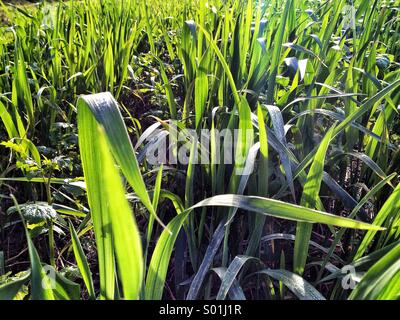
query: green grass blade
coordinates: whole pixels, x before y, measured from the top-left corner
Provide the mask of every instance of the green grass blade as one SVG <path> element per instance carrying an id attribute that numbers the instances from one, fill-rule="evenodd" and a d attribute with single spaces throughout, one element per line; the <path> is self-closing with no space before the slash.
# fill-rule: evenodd
<path id="1" fill-rule="evenodd" d="M 100 146 L 98 127 L 99 126 L 85 102 L 81 101 L 78 107 L 78 121 L 79 143 L 81 154 L 81 158 L 85 180 L 87 191 L 87 195 L 95 232 L 98 256 L 100 283 L 100 298 L 113 299 L 115 291 L 115 278 L 114 255 L 110 217 L 106 202 L 108 195 L 104 194 L 103 183 L 104 177 L 101 173 L 105 170 L 101 161 Z"/>
<path id="2" fill-rule="evenodd" d="M 281 58 L 281 53 L 282 47 L 286 26 L 286 22 L 289 15 L 291 4 L 293 0 L 286 0 L 283 13 L 282 13 L 277 32 L 273 46 L 272 58 L 271 59 L 270 72 L 268 80 L 267 99 L 267 103 L 272 104 L 274 101 L 274 94 L 275 90 L 276 78 L 278 73 L 278 69 Z"/>
<path id="3" fill-rule="evenodd" d="M 101 127 L 99 127 L 100 146 L 101 160 L 103 164 L 103 188 L 102 192 L 103 200 L 106 198 L 106 204 L 109 210 L 111 227 L 112 227 L 113 241 L 116 258 L 125 299 L 138 299 L 142 279 L 143 267 L 142 255 L 141 238 L 130 208 L 125 196 L 125 192 L 119 174 L 112 158 L 106 138 Z M 107 229 L 107 226 L 102 227 Z"/>
<path id="4" fill-rule="evenodd" d="M 83 250 L 77 234 L 71 222 L 70 221 L 69 227 L 73 249 L 76 261 L 80 272 L 84 281 L 86 287 L 88 291 L 89 297 L 91 299 L 95 299 L 95 294 L 92 276 L 89 265 Z"/>
<path id="5" fill-rule="evenodd" d="M 325 158 L 334 130 L 333 126 L 327 133 L 321 143 L 315 155 L 313 163 L 307 176 L 307 180 L 304 186 L 300 204 L 305 207 L 312 208 L 316 208 L 317 202 L 319 197 L 319 193 L 323 177 Z M 309 242 L 311 237 L 312 225 L 308 223 L 298 222 L 296 230 L 296 238 L 294 252 L 294 256 L 293 269 L 295 273 L 302 274 L 305 266 L 308 255 Z"/>
<path id="6" fill-rule="evenodd" d="M 28 233 L 27 232 L 28 241 L 28 245 L 29 255 L 31 263 L 31 287 L 32 289 L 31 296 L 33 300 L 54 300 L 55 298 L 52 290 L 50 286 L 50 282 L 51 280 L 47 277 L 46 273 L 41 264 L 39 256 L 35 247 Z"/>
<path id="7" fill-rule="evenodd" d="M 153 207 L 144 182 L 137 159 L 121 114 L 117 102 L 109 92 L 83 96 L 78 100 L 78 114 L 80 109 L 88 108 L 98 124 L 104 127 L 105 132 L 113 155 L 117 163 L 120 167 L 125 177 L 144 205 L 162 226 L 164 226 L 161 220 L 157 217 Z M 86 119 L 90 115 L 85 115 Z"/>
<path id="8" fill-rule="evenodd" d="M 400 206 L 400 184 L 399 184 L 383 205 L 374 219 L 374 224 L 381 227 L 387 218 L 398 213 Z M 367 232 L 358 248 L 356 253 L 354 257 L 354 261 L 355 260 L 359 259 L 365 252 L 368 248 L 372 241 L 376 233 L 376 232 L 372 231 Z"/>
<path id="9" fill-rule="evenodd" d="M 171 234 L 164 230 L 158 241 L 151 259 L 149 269 L 146 280 L 145 297 L 150 300 L 155 299 L 161 299 L 169 262 L 177 236 L 188 215 L 193 209 L 210 206 L 234 207 L 262 214 L 295 221 L 299 221 L 313 223 L 322 223 L 344 227 L 351 228 L 371 230 L 384 230 L 383 228 L 366 223 L 303 207 L 296 205 L 273 199 L 250 196 L 227 194 L 225 195 L 218 195 L 201 201 L 195 205 L 181 213 L 168 224 L 168 228 L 171 232 Z"/>
<path id="10" fill-rule="evenodd" d="M 398 299 L 400 294 L 398 284 L 398 276 L 400 268 L 400 244 L 399 244 L 389 252 L 370 268 L 352 292 L 349 299 L 356 300 L 360 300 L 389 299 Z"/>
<path id="11" fill-rule="evenodd" d="M 105 298 L 114 299 L 114 252 L 116 258 L 125 299 L 137 299 L 141 285 L 143 268 L 141 242 L 134 218 L 125 196 L 125 192 L 118 172 L 112 157 L 111 152 L 124 146 L 117 146 L 113 134 L 106 135 L 106 131 L 101 125 L 111 119 L 100 118 L 104 121 L 97 122 L 95 116 L 106 117 L 103 113 L 92 114 L 93 109 L 97 111 L 106 109 L 106 104 L 111 108 L 109 99 L 102 100 L 102 94 L 95 97 L 87 97 L 78 101 L 78 124 L 80 147 L 81 152 L 89 203 L 91 210 L 99 251 L 101 293 Z M 118 130 L 110 132 L 115 134 Z"/>

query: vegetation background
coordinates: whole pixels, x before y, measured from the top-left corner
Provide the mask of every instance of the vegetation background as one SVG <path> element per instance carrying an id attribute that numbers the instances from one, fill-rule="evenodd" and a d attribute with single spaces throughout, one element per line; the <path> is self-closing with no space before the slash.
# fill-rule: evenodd
<path id="1" fill-rule="evenodd" d="M 194 1 L 84 0 L 23 5 L 1 1 L 0 65 L 0 299 L 273 299 L 400 299 L 400 117 L 400 4 L 398 0 L 266 1 L 225 0 Z M 189 160 L 198 152 L 209 158 L 209 164 L 147 164 L 145 154 L 166 140 L 174 146 L 189 145 Z M 240 136 L 236 143 L 237 155 L 232 165 L 218 163 L 216 155 L 228 142 L 215 136 L 216 131 L 245 129 L 252 134 Z M 176 127 L 180 132 L 210 130 L 208 147 L 203 140 L 174 141 L 170 132 Z M 239 158 L 244 158 L 251 174 L 238 176 Z"/>

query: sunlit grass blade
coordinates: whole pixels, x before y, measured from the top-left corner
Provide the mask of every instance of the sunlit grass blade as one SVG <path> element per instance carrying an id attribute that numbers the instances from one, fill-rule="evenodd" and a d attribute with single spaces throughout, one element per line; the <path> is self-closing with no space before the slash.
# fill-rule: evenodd
<path id="1" fill-rule="evenodd" d="M 23 285 L 27 284 L 29 282 L 31 274 L 30 271 L 26 271 L 24 275 L 13 281 L 7 283 L 0 286 L 0 300 L 10 300 L 14 299 L 14 298 L 21 289 Z"/>
<path id="2" fill-rule="evenodd" d="M 149 196 L 143 179 L 141 174 L 139 165 L 125 125 L 117 103 L 113 96 L 108 92 L 104 93 L 82 96 L 78 102 L 78 110 L 88 108 L 99 125 L 103 126 L 108 139 L 113 156 L 127 180 L 135 192 L 152 215 L 154 215 L 157 221 L 164 226 L 160 219 L 156 215 Z M 88 112 L 85 117 L 89 117 Z"/>
<path id="3" fill-rule="evenodd" d="M 106 135 L 106 131 L 101 125 L 108 120 L 103 118 L 104 122 L 98 122 L 89 106 L 101 108 L 102 104 L 109 104 L 108 100 L 102 100 L 100 95 L 91 99 L 78 101 L 78 123 L 80 146 L 89 202 L 95 230 L 99 254 L 100 280 L 101 292 L 102 297 L 109 299 L 114 299 L 115 290 L 114 253 L 116 258 L 125 299 L 137 299 L 141 285 L 143 268 L 141 242 L 134 218 L 132 216 L 131 210 L 125 196 L 125 192 L 122 183 L 111 154 L 114 150 L 118 150 L 112 135 Z M 120 130 L 126 129 L 123 125 Z M 105 116 L 103 113 L 97 116 Z M 119 128 L 113 126 L 114 130 Z M 126 246 L 127 242 L 131 245 Z"/>

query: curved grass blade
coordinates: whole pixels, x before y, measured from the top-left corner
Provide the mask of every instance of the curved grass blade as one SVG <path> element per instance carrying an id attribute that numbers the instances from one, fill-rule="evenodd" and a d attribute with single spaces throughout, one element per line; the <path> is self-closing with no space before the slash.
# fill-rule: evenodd
<path id="1" fill-rule="evenodd" d="M 47 276 L 45 271 L 41 264 L 39 256 L 35 247 L 27 232 L 28 242 L 29 255 L 31 263 L 31 288 L 32 286 L 31 298 L 34 300 L 55 300 L 55 298 L 49 281 L 51 281 Z"/>
<path id="2" fill-rule="evenodd" d="M 11 139 L 19 136 L 17 129 L 13 121 L 11 113 L 8 112 L 8 111 L 2 102 L 0 100 L 0 118 L 2 121 L 4 125 L 8 135 L 9 139 Z"/>
<path id="3" fill-rule="evenodd" d="M 343 121 L 346 117 L 341 114 L 330 110 L 320 109 L 314 109 L 310 110 L 306 110 L 299 113 L 291 118 L 286 124 L 287 125 L 288 125 L 300 117 L 310 114 L 314 113 L 324 115 L 337 120 L 339 121 Z M 382 142 L 382 138 L 376 134 L 372 131 L 364 127 L 358 123 L 356 122 L 350 122 L 349 125 L 355 128 L 374 139 L 380 142 Z M 395 149 L 395 146 L 389 142 L 389 146 L 391 149 Z"/>
<path id="4" fill-rule="evenodd" d="M 260 242 L 263 243 L 268 242 L 266 241 L 280 240 L 295 241 L 295 235 L 290 234 L 278 233 L 273 233 L 275 234 L 270 234 L 261 238 Z M 310 245 L 324 253 L 328 253 L 329 252 L 329 248 L 324 247 L 316 242 L 314 241 L 310 241 Z M 338 256 L 332 253 L 332 257 L 336 260 L 343 263 L 343 260 Z"/>
<path id="5" fill-rule="evenodd" d="M 110 152 L 114 154 L 121 167 L 125 167 L 124 173 L 128 173 L 131 180 L 140 176 L 137 180 L 138 184 L 134 189 L 139 190 L 141 195 L 148 199 L 147 191 L 140 188 L 140 181 L 144 184 L 140 172 L 131 172 L 132 164 L 126 164 L 130 161 L 122 152 L 129 154 L 129 149 L 133 153 L 131 144 L 128 139 L 123 139 L 126 129 L 123 123 L 117 106 L 113 103 L 111 94 L 99 95 L 82 97 L 78 102 L 78 119 L 79 141 L 83 168 L 87 189 L 88 200 L 91 211 L 98 249 L 100 274 L 100 291 L 102 298 L 113 299 L 115 292 L 115 272 L 114 253 L 116 258 L 125 299 L 137 299 L 142 279 L 143 268 L 141 242 L 138 230 L 130 208 L 125 196 L 125 192 L 118 172 Z M 131 162 L 137 165 L 136 158 L 132 158 Z M 103 124 L 109 127 L 107 135 L 107 129 L 103 129 Z M 122 133 L 122 137 L 118 138 L 118 133 Z M 129 248 L 125 245 L 130 242 Z M 114 119 L 116 124 L 111 124 Z M 153 208 L 150 203 L 149 208 Z"/>
<path id="6" fill-rule="evenodd" d="M 366 112 L 370 111 L 375 104 L 382 100 L 385 96 L 389 94 L 399 86 L 400 86 L 400 78 L 386 87 L 380 91 L 375 95 L 362 104 L 357 110 L 357 111 L 351 114 L 345 118 L 338 124 L 332 136 L 332 140 L 334 138 L 347 127 L 363 116 Z M 299 166 L 296 171 L 294 175 L 295 177 L 307 167 L 312 160 L 316 151 L 315 147 L 305 158 Z"/>
<path id="7" fill-rule="evenodd" d="M 400 243 L 400 240 L 387 246 L 377 250 L 372 253 L 361 258 L 349 264 L 351 266 L 362 271 L 366 271 L 384 256 Z M 330 281 L 333 279 L 339 278 L 343 278 L 346 274 L 341 271 L 343 270 L 336 267 L 336 270 L 332 270 L 331 274 L 316 282 L 319 283 Z M 331 265 L 328 262 L 325 266 Z"/>
<path id="8" fill-rule="evenodd" d="M 145 295 L 146 299 L 161 299 L 169 262 L 176 239 L 181 228 L 187 217 L 194 209 L 208 206 L 237 207 L 241 209 L 290 220 L 307 222 L 312 223 L 322 223 L 344 227 L 360 229 L 384 230 L 384 228 L 358 221 L 311 209 L 273 199 L 252 196 L 248 196 L 229 194 L 224 195 L 219 195 L 206 199 L 187 209 L 174 218 L 168 225 L 171 234 L 165 229 L 159 238 L 151 259 L 148 273 L 146 279 Z"/>
<path id="9" fill-rule="evenodd" d="M 225 299 L 235 280 L 238 274 L 244 265 L 253 261 L 255 261 L 259 262 L 260 260 L 257 258 L 246 256 L 236 256 L 227 269 L 222 279 L 221 280 L 221 285 L 218 292 L 216 299 L 217 300 L 223 300 Z"/>
<path id="10" fill-rule="evenodd" d="M 243 290 L 236 279 L 235 278 L 228 292 L 228 297 L 229 295 L 230 300 L 235 300 L 239 301 L 242 300 L 246 300 Z M 212 271 L 213 271 L 217 274 L 221 281 L 223 280 L 226 274 L 227 268 L 223 267 L 219 267 L 217 268 L 213 268 Z"/>
<path id="11" fill-rule="evenodd" d="M 387 177 L 384 171 L 380 168 L 378 164 L 374 161 L 367 155 L 363 153 L 359 152 L 345 152 L 340 154 L 341 155 L 348 155 L 356 158 L 365 163 L 379 178 L 384 179 Z M 390 185 L 392 184 L 390 183 L 389 183 Z"/>
<path id="12" fill-rule="evenodd" d="M 124 122 L 117 103 L 110 92 L 103 92 L 103 93 L 81 96 L 78 101 L 78 123 L 79 121 L 79 110 L 87 109 L 90 110 L 90 116 L 95 118 L 97 123 L 103 127 L 105 132 L 113 155 L 116 161 L 127 180 L 144 205 L 160 224 L 165 227 L 161 220 L 157 217 L 146 189 L 144 181 L 140 172 L 140 168 Z M 89 113 L 85 112 L 85 118 L 89 118 Z"/>
<path id="13" fill-rule="evenodd" d="M 358 203 L 353 209 L 351 213 L 349 214 L 348 218 L 354 218 L 364 205 L 378 192 L 388 183 L 394 178 L 396 174 L 394 173 L 381 181 L 368 192 Z M 321 265 L 321 269 L 318 275 L 318 279 L 320 279 L 322 275 L 323 270 L 328 262 L 330 257 L 334 255 L 334 251 L 337 245 L 345 233 L 346 229 L 342 229 L 337 232 L 329 250 Z"/>
<path id="14" fill-rule="evenodd" d="M 282 114 L 278 107 L 270 105 L 265 105 L 268 111 L 273 125 L 273 129 L 277 138 L 283 146 L 284 145 L 287 149 L 287 143 L 285 135 L 284 123 L 283 119 Z M 292 172 L 291 163 L 288 155 L 280 149 L 277 149 L 284 168 L 287 181 L 293 197 L 293 199 L 296 199 L 293 181 L 293 176 Z"/>

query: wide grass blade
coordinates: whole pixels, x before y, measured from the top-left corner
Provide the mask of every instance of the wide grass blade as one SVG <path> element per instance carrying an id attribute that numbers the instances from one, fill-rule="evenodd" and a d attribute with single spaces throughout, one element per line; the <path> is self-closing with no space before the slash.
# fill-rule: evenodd
<path id="1" fill-rule="evenodd" d="M 112 154 L 128 182 L 151 214 L 153 214 L 158 222 L 163 225 L 155 213 L 143 179 L 141 174 L 139 165 L 125 125 L 117 103 L 109 91 L 104 93 L 82 96 L 78 102 L 78 114 L 81 105 L 85 105 L 90 111 L 93 117 L 104 129 L 108 139 Z"/>
<path id="2" fill-rule="evenodd" d="M 114 253 L 116 258 L 125 299 L 137 299 L 141 285 L 143 268 L 141 242 L 140 236 L 130 208 L 125 196 L 125 191 L 111 154 L 118 154 L 114 157 L 120 160 L 122 164 L 126 164 L 127 158 L 120 154 L 123 150 L 125 140 L 117 139 L 118 132 L 126 132 L 125 126 L 118 127 L 118 120 L 112 125 L 106 115 L 121 117 L 117 108 L 114 112 L 106 113 L 99 112 L 115 107 L 108 98 L 112 96 L 108 94 L 82 98 L 78 102 L 78 126 L 80 147 L 89 203 L 95 231 L 99 255 L 100 276 L 101 296 L 108 299 L 114 299 L 115 290 Z M 129 172 L 131 178 L 136 177 L 134 172 Z M 148 197 L 145 189 L 140 192 Z M 109 131 L 103 127 L 104 123 L 108 127 Z M 138 184 L 142 181 L 141 175 Z M 137 159 L 133 158 L 131 163 Z M 128 170 L 126 166 L 124 172 Z"/>
<path id="3" fill-rule="evenodd" d="M 33 300 L 55 300 L 55 299 L 51 286 L 51 281 L 53 280 L 48 278 L 44 269 L 41 264 L 40 258 L 34 245 L 28 233 L 27 234 L 28 246 L 29 254 L 31 265 L 31 287 L 32 289 L 31 296 Z"/>

